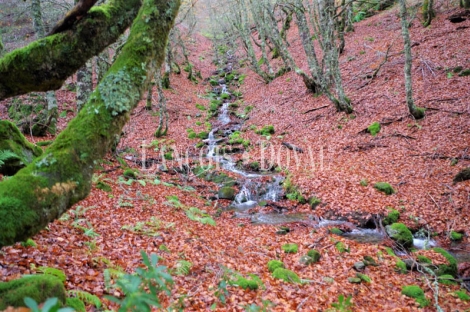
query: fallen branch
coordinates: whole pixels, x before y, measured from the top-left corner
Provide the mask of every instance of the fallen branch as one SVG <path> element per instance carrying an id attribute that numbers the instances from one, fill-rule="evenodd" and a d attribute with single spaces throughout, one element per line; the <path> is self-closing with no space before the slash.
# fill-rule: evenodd
<path id="1" fill-rule="evenodd" d="M 304 152 L 303 149 L 292 144 L 287 142 L 282 142 L 281 144 L 289 149 L 297 152 L 302 153 Z"/>
<path id="2" fill-rule="evenodd" d="M 330 105 L 325 105 L 323 106 L 311 109 L 308 110 L 302 113 L 303 114 L 305 114 L 318 110 L 328 107 Z"/>

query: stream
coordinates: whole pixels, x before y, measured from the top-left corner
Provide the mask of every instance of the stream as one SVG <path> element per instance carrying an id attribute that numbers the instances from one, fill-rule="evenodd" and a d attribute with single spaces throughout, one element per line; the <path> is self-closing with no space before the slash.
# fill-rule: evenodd
<path id="1" fill-rule="evenodd" d="M 266 224 L 277 225 L 297 222 L 302 221 L 309 221 L 317 228 L 332 226 L 340 226 L 349 222 L 336 220 L 328 220 L 319 218 L 313 214 L 299 213 L 286 214 L 279 212 L 274 212 L 264 213 L 260 212 L 252 213 L 249 210 L 258 206 L 264 201 L 277 202 L 284 196 L 282 184 L 284 178 L 280 175 L 272 173 L 256 173 L 238 168 L 235 162 L 229 157 L 219 154 L 219 143 L 227 139 L 229 135 L 241 129 L 242 121 L 231 117 L 230 104 L 229 100 L 224 100 L 217 117 L 217 121 L 212 124 L 212 129 L 209 134 L 206 142 L 208 146 L 206 157 L 218 163 L 221 168 L 236 174 L 240 183 L 239 191 L 235 196 L 235 198 L 226 209 L 235 211 L 235 217 L 240 218 L 249 218 L 253 224 Z M 371 229 L 355 227 L 350 231 L 340 235 L 344 237 L 356 241 L 360 243 L 377 244 L 381 243 L 385 238 L 385 234 L 376 229 Z M 414 248 L 421 249 L 425 249 L 438 246 L 437 242 L 431 239 L 415 235 L 413 242 Z M 454 252 L 450 251 L 456 258 L 458 262 L 463 262 L 470 261 L 470 252 Z M 226 84 L 220 84 L 220 94 L 231 94 Z M 218 99 L 223 98 L 219 95 Z"/>

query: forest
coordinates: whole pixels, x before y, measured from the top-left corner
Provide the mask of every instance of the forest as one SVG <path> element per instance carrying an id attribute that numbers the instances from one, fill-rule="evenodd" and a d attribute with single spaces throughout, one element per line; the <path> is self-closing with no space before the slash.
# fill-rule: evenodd
<path id="1" fill-rule="evenodd" d="M 470 305 L 470 168 L 470 0 L 0 0 L 0 311 L 469 311 Z"/>

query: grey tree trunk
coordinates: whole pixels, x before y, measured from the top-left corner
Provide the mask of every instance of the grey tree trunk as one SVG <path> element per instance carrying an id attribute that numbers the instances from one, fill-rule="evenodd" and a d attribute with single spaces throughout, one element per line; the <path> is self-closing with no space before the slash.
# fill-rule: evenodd
<path id="1" fill-rule="evenodd" d="M 94 66 L 95 72 L 95 76 L 98 84 L 101 81 L 105 74 L 109 69 L 110 65 L 110 52 L 108 48 L 107 47 L 104 51 L 94 58 L 95 62 Z"/>
<path id="2" fill-rule="evenodd" d="M 45 127 L 52 134 L 56 134 L 56 124 L 58 116 L 58 108 L 56 96 L 54 91 L 47 91 L 46 94 L 47 109 L 47 113 L 41 116 L 37 123 L 39 127 Z M 37 39 L 43 38 L 45 35 L 44 22 L 43 24 L 41 5 L 40 0 L 31 0 L 31 11 L 33 19 L 33 24 L 35 31 Z M 45 132 L 44 130 L 39 132 Z"/>
<path id="3" fill-rule="evenodd" d="M 157 89 L 158 97 L 159 119 L 159 123 L 155 135 L 158 138 L 166 135 L 168 130 L 168 124 L 169 116 L 166 105 L 166 99 L 163 93 L 162 83 L 161 70 L 160 68 L 157 68 L 155 75 L 155 80 Z"/>
<path id="4" fill-rule="evenodd" d="M 432 0 L 424 0 L 422 6 L 423 20 L 424 18 L 423 26 L 426 27 L 430 25 L 432 20 L 435 16 L 434 7 L 433 9 L 434 3 L 434 1 Z"/>
<path id="5" fill-rule="evenodd" d="M 81 67 L 77 72 L 76 96 L 76 102 L 77 112 L 79 112 L 88 100 L 89 96 L 93 90 L 93 59 L 89 59 L 84 66 Z M 76 5 L 80 0 L 74 0 Z"/>
<path id="6" fill-rule="evenodd" d="M 410 113 L 417 119 L 424 118 L 424 109 L 416 106 L 413 99 L 412 78 L 411 71 L 412 67 L 412 63 L 411 42 L 409 33 L 408 28 L 407 11 L 406 6 L 406 0 L 399 0 L 401 21 L 402 36 L 404 41 L 405 63 L 404 70 L 405 84 L 406 102 Z"/>

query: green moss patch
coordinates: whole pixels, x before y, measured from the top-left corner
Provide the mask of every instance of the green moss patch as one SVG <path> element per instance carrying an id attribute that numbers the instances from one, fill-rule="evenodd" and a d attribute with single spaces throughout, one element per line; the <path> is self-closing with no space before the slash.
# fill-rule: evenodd
<path id="1" fill-rule="evenodd" d="M 294 243 L 288 243 L 281 246 L 282 250 L 286 253 L 297 253 L 298 251 L 298 245 Z"/>
<path id="2" fill-rule="evenodd" d="M 460 291 L 456 291 L 455 294 L 459 299 L 464 301 L 468 301 L 470 300 L 470 296 L 463 290 L 458 290 Z"/>
<path id="3" fill-rule="evenodd" d="M 434 251 L 441 254 L 442 255 L 447 259 L 448 263 L 449 264 L 443 264 L 438 266 L 437 270 L 435 271 L 436 275 L 440 276 L 445 275 L 457 276 L 457 262 L 455 258 L 452 255 L 442 248 L 437 247 L 432 249 L 434 250 Z"/>
<path id="4" fill-rule="evenodd" d="M 454 241 L 458 241 L 462 239 L 463 238 L 463 234 L 462 233 L 454 232 L 456 231 L 451 231 L 450 235 L 450 239 Z"/>
<path id="5" fill-rule="evenodd" d="M 301 283 L 301 281 L 298 275 L 294 272 L 290 270 L 282 268 L 277 268 L 272 274 L 273 277 L 277 279 L 281 279 L 287 282 L 292 283 Z"/>
<path id="6" fill-rule="evenodd" d="M 343 234 L 343 230 L 342 232 L 339 228 L 333 227 L 334 228 L 330 228 L 329 231 L 332 234 L 338 235 L 342 235 Z"/>
<path id="7" fill-rule="evenodd" d="M 67 296 L 62 282 L 56 277 L 49 275 L 34 275 L 32 276 L 23 277 L 19 279 L 4 283 L 0 283 L 0 310 L 5 310 L 8 306 L 19 307 L 24 306 L 24 298 L 29 297 L 40 303 L 44 302 L 47 298 L 57 297 L 62 304 L 64 304 Z"/>
<path id="8" fill-rule="evenodd" d="M 389 208 L 389 212 L 388 213 L 385 217 L 383 221 L 383 224 L 386 225 L 392 224 L 397 222 L 400 216 L 400 212 L 392 208 Z"/>
<path id="9" fill-rule="evenodd" d="M 386 195 L 390 195 L 395 193 L 395 191 L 392 186 L 388 183 L 384 182 L 378 182 L 374 184 L 374 188 L 381 192 L 385 193 Z"/>
<path id="10" fill-rule="evenodd" d="M 411 232 L 404 224 L 400 223 L 394 223 L 391 225 L 387 225 L 386 228 L 387 234 L 394 240 L 399 244 L 406 248 L 412 247 L 413 243 L 413 237 Z"/>
<path id="11" fill-rule="evenodd" d="M 274 272 L 276 269 L 281 268 L 285 268 L 284 263 L 278 260 L 270 260 L 267 265 L 270 272 Z"/>
<path id="12" fill-rule="evenodd" d="M 415 285 L 407 285 L 409 286 L 404 286 L 402 289 L 402 294 L 409 297 L 413 298 L 419 303 L 421 308 L 428 306 L 430 303 L 426 298 L 424 292 L 419 286 Z"/>
<path id="13" fill-rule="evenodd" d="M 376 136 L 376 134 L 380 132 L 381 128 L 381 127 L 380 123 L 376 122 L 373 122 L 367 129 L 367 130 L 372 136 Z"/>
<path id="14" fill-rule="evenodd" d="M 317 250 L 313 249 L 312 249 L 307 252 L 307 257 L 308 255 L 311 259 L 312 258 L 313 263 L 318 262 L 320 260 L 321 256 L 321 255 Z"/>
<path id="15" fill-rule="evenodd" d="M 447 274 L 439 276 L 438 281 L 440 284 L 447 285 L 456 285 L 457 283 L 452 275 Z"/>
<path id="16" fill-rule="evenodd" d="M 273 125 L 265 125 L 267 126 L 263 126 L 263 128 L 255 131 L 256 133 L 261 135 L 263 136 L 267 136 L 271 135 L 275 133 L 275 130 Z"/>

